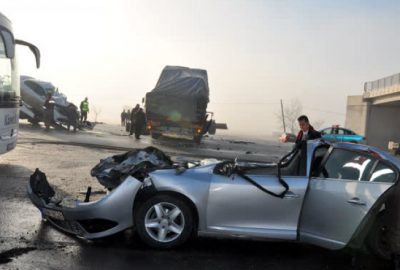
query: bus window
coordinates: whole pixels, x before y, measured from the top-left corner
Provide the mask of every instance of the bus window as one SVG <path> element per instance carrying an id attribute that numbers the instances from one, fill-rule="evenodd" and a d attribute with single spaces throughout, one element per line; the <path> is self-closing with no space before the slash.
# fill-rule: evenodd
<path id="1" fill-rule="evenodd" d="M 16 95 L 12 88 L 12 74 L 11 59 L 7 58 L 6 53 L 6 48 L 2 38 L 0 38 L 0 101 L 2 101 L 15 97 Z"/>

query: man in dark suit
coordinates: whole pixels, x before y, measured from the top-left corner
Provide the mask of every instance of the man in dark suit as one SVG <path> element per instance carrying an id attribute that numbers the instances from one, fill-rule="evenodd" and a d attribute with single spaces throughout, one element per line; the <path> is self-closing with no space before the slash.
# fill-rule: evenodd
<path id="1" fill-rule="evenodd" d="M 317 131 L 310 125 L 308 117 L 306 115 L 302 115 L 297 119 L 299 124 L 300 130 L 296 137 L 294 134 L 283 134 L 279 139 L 283 142 L 295 142 L 295 147 L 300 147 L 301 143 L 308 140 L 312 140 L 316 139 L 321 138 L 321 134 Z"/>
<path id="2" fill-rule="evenodd" d="M 300 144 L 303 141 L 312 140 L 316 139 L 321 138 L 321 136 L 320 132 L 316 131 L 310 123 L 308 118 L 306 115 L 302 115 L 297 119 L 299 124 L 300 130 L 297 136 L 295 141 L 296 145 Z"/>

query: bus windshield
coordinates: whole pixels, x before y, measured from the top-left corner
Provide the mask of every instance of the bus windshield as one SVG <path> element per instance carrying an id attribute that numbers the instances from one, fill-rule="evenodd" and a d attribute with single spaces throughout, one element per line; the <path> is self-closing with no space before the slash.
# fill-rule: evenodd
<path id="1" fill-rule="evenodd" d="M 19 96 L 19 87 L 17 83 L 20 80 L 17 78 L 13 78 L 16 76 L 14 59 L 7 58 L 5 50 L 6 50 L 3 40 L 0 35 L 0 102 L 16 100 Z"/>

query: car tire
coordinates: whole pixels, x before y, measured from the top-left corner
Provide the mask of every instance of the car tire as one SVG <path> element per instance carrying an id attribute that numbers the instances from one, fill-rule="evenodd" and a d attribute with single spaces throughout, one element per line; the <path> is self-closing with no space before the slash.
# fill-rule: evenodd
<path id="1" fill-rule="evenodd" d="M 383 214 L 380 214 L 376 219 L 374 223 L 371 228 L 366 240 L 366 245 L 370 253 L 381 259 L 390 260 L 391 254 L 389 243 L 387 242 L 388 236 L 388 229 L 384 221 Z"/>
<path id="2" fill-rule="evenodd" d="M 187 242 L 194 234 L 195 225 L 192 211 L 187 202 L 177 197 L 169 195 L 157 195 L 147 200 L 134 210 L 134 221 L 137 232 L 142 241 L 147 245 L 153 248 L 164 249 L 177 247 Z"/>

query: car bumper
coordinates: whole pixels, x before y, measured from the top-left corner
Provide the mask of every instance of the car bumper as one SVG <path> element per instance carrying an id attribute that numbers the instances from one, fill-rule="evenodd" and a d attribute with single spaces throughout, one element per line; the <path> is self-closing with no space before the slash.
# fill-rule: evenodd
<path id="1" fill-rule="evenodd" d="M 58 229 L 85 239 L 94 239 L 109 236 L 127 229 L 133 226 L 133 209 L 134 199 L 136 194 L 142 185 L 142 183 L 136 179 L 129 176 L 120 185 L 107 195 L 97 201 L 89 202 L 83 202 L 76 200 L 63 203 L 64 199 L 59 203 L 47 202 L 33 191 L 30 181 L 27 189 L 28 195 L 32 202 L 40 211 L 43 218 L 47 220 Z"/>

